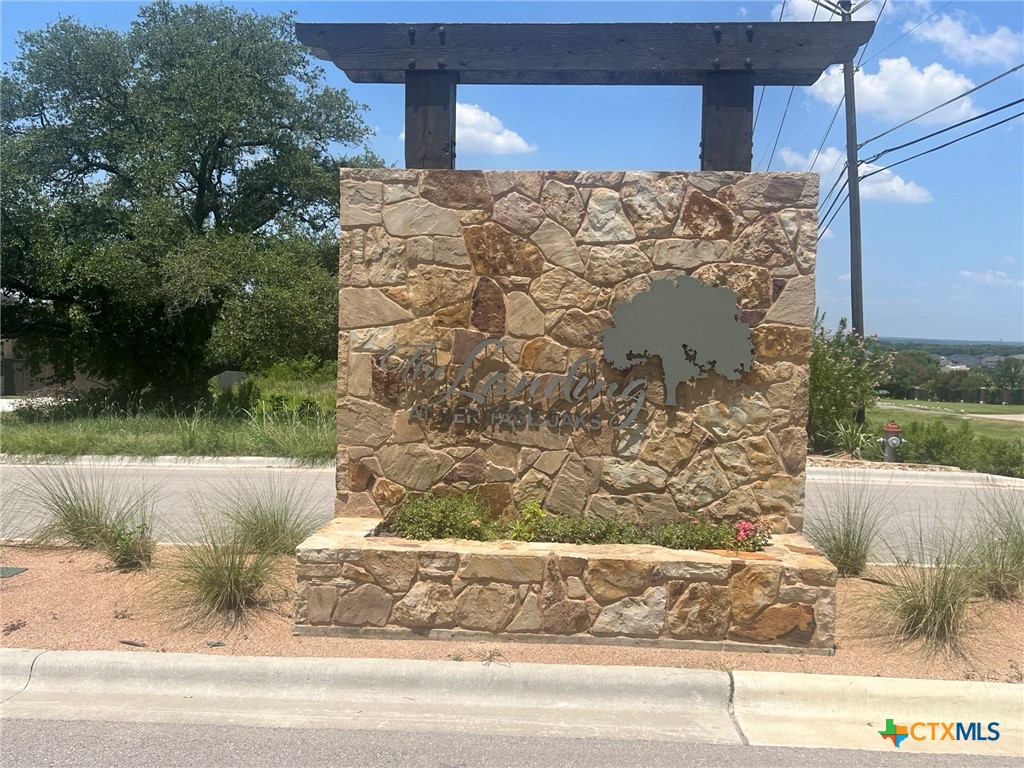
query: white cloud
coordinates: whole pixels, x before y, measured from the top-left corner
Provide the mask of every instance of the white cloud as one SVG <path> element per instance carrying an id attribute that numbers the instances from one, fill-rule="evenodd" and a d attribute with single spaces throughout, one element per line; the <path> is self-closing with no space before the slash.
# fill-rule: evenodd
<path id="1" fill-rule="evenodd" d="M 823 240 L 834 239 L 835 236 L 830 227 L 829 227 L 819 234 L 819 240 Z"/>
<path id="2" fill-rule="evenodd" d="M 998 288 L 996 287 L 1024 288 L 1024 280 L 1019 280 L 1008 275 L 1002 271 L 992 270 L 987 270 L 984 272 L 974 272 L 966 270 L 959 270 L 957 274 L 968 281 L 978 283 L 987 287 Z"/>
<path id="3" fill-rule="evenodd" d="M 536 145 L 530 144 L 517 133 L 505 127 L 500 119 L 477 105 L 458 102 L 456 108 L 456 130 L 457 152 L 476 152 L 490 154 L 509 154 L 533 152 L 537 149 Z M 399 139 L 404 141 L 405 131 L 399 133 Z"/>
<path id="4" fill-rule="evenodd" d="M 912 181 L 907 181 L 894 172 L 886 170 L 862 181 L 860 187 L 862 200 L 870 200 L 903 203 L 927 203 L 933 200 L 931 192 Z M 830 146 L 823 149 L 814 161 L 811 170 L 821 174 L 822 193 L 826 195 L 842 170 L 845 157 L 845 150 Z M 811 153 L 804 154 L 789 147 L 782 147 L 779 152 L 780 158 L 786 167 L 793 170 L 805 171 L 811 163 Z M 862 176 L 881 167 L 873 164 L 863 164 L 860 172 Z"/>
<path id="5" fill-rule="evenodd" d="M 782 4 L 773 4 L 769 18 L 778 22 L 782 11 L 782 21 L 838 21 L 839 17 L 820 7 L 810 0 L 788 0 L 783 11 Z M 863 7 L 854 12 L 853 16 L 854 20 L 869 20 L 875 18 L 878 5 L 874 3 L 868 3 Z"/>
<path id="6" fill-rule="evenodd" d="M 457 152 L 477 152 L 495 154 L 529 153 L 536 150 L 536 145 L 530 144 L 517 133 L 505 127 L 499 118 L 474 104 L 458 103 L 456 113 Z"/>
<path id="7" fill-rule="evenodd" d="M 1018 63 L 1024 52 L 1024 36 L 1004 26 L 998 27 L 994 32 L 986 33 L 975 22 L 976 33 L 967 28 L 968 16 L 962 13 L 957 15 L 943 14 L 915 28 L 909 21 L 904 26 L 904 31 L 910 31 L 912 37 L 922 41 L 937 43 L 947 55 L 967 64 L 1000 64 L 1006 66 Z"/>
<path id="8" fill-rule="evenodd" d="M 1001 264 L 1012 264 L 1016 261 L 1014 257 L 1010 256 L 1004 256 L 1000 261 Z"/>
<path id="9" fill-rule="evenodd" d="M 847 273 L 840 274 L 837 278 L 839 282 L 849 283 L 851 280 L 851 273 L 847 272 Z"/>
<path id="10" fill-rule="evenodd" d="M 905 56 L 893 59 L 881 59 L 876 75 L 860 71 L 855 78 L 856 98 L 858 112 L 869 113 L 888 120 L 898 121 L 911 118 L 973 87 L 974 83 L 968 78 L 937 63 L 930 64 L 921 69 L 915 68 Z M 811 95 L 819 100 L 834 106 L 839 104 L 844 92 L 842 67 L 836 66 L 829 69 L 810 89 Z M 922 118 L 921 122 L 931 124 L 948 124 L 979 114 L 969 96 Z"/>
<path id="11" fill-rule="evenodd" d="M 737 16 L 742 19 L 746 18 L 748 14 L 748 10 L 746 6 L 741 6 L 737 12 Z"/>

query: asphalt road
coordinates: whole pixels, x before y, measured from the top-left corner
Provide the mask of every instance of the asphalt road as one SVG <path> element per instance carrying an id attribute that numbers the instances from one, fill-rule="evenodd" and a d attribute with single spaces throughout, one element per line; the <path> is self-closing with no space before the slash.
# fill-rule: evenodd
<path id="1" fill-rule="evenodd" d="M 505 736 L 443 732 L 416 732 L 361 730 L 317 730 L 194 724 L 170 724 L 4 719 L 0 765 L 21 768 L 122 768 L 226 768 L 233 765 L 248 768 L 314 768 L 318 766 L 373 768 L 465 768 L 491 765 L 500 768 L 547 768 L 551 766 L 586 766 L 590 768 L 704 768 L 781 768 L 825 766 L 832 768 L 884 768 L 923 765 L 956 768 L 1020 766 L 1016 759 L 963 755 L 944 755 L 828 749 L 808 749 L 592 738 L 556 738 L 525 735 Z"/>
<path id="2" fill-rule="evenodd" d="M 877 510 L 882 526 L 872 559 L 889 563 L 896 557 L 916 556 L 918 532 L 969 530 L 981 510 L 991 505 L 993 494 L 1024 494 L 1024 481 L 966 472 L 811 468 L 808 473 L 805 519 L 808 526 L 823 519 L 832 511 L 852 503 Z M 155 494 L 156 537 L 164 541 L 191 540 L 202 516 L 216 515 L 218 498 L 239 483 L 264 489 L 275 487 L 304 495 L 304 505 L 326 522 L 333 514 L 334 468 L 291 468 L 250 461 L 230 463 L 163 461 L 124 464 L 90 463 L 74 465 L 76 470 L 125 489 L 150 490 Z M 0 464 L 0 517 L 3 523 L 0 535 L 19 536 L 41 521 L 42 514 L 31 498 L 41 473 L 66 472 L 69 465 Z"/>

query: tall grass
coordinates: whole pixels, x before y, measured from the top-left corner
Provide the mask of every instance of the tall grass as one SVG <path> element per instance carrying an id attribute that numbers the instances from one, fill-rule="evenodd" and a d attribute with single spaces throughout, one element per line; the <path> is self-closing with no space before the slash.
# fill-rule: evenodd
<path id="1" fill-rule="evenodd" d="M 179 546 L 176 557 L 169 563 L 169 573 L 164 589 L 174 604 L 182 610 L 187 624 L 201 624 L 223 619 L 231 624 L 246 620 L 252 611 L 281 599 L 285 593 L 282 562 L 274 553 L 253 550 L 230 522 L 205 519 L 199 525 L 193 541 Z"/>
<path id="2" fill-rule="evenodd" d="M 213 503 L 214 509 L 232 524 L 241 544 L 254 551 L 275 555 L 292 554 L 297 546 L 324 522 L 325 515 L 314 508 L 309 488 L 302 488 L 280 476 L 271 476 L 267 478 L 238 480 L 229 490 L 217 495 Z"/>
<path id="3" fill-rule="evenodd" d="M 94 474 L 77 467 L 53 466 L 30 472 L 31 483 L 25 490 L 26 498 L 46 520 L 34 533 L 32 541 L 38 544 L 60 541 L 82 548 L 103 551 L 121 568 L 141 568 L 150 564 L 155 547 L 152 531 L 153 492 L 138 489 L 115 477 Z"/>
<path id="4" fill-rule="evenodd" d="M 977 571 L 983 593 L 997 600 L 1020 600 L 1024 594 L 1024 487 L 992 487 L 982 491 L 977 495 L 976 502 L 980 512 L 974 537 L 972 557 Z"/>
<path id="5" fill-rule="evenodd" d="M 885 568 L 883 582 L 885 587 L 875 599 L 872 617 L 875 627 L 896 644 L 919 640 L 927 649 L 961 652 L 963 640 L 971 628 L 971 605 L 978 591 L 979 575 L 974 559 L 970 540 L 960 528 L 933 527 L 926 532 L 919 524 L 906 536 L 899 553 L 894 549 L 889 550 L 897 565 Z"/>
<path id="6" fill-rule="evenodd" d="M 805 533 L 810 541 L 836 566 L 840 576 L 857 576 L 863 572 L 870 554 L 878 539 L 881 524 L 886 517 L 894 513 L 895 502 L 899 496 L 890 496 L 888 486 L 873 486 L 857 480 L 852 476 L 844 474 L 836 481 L 828 484 L 822 495 L 820 511 L 807 517 Z"/>

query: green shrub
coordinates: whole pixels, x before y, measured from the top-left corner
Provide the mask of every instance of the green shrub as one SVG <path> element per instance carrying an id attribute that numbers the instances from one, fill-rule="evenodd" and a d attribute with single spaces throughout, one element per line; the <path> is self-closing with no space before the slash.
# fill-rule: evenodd
<path id="1" fill-rule="evenodd" d="M 32 482 L 26 492 L 29 502 L 47 518 L 31 537 L 34 543 L 41 544 L 61 541 L 81 548 L 101 551 L 107 554 L 119 568 L 141 568 L 151 564 L 155 543 L 150 534 L 153 496 L 151 492 L 134 490 L 125 482 L 119 482 L 72 467 L 56 466 L 31 473 Z"/>
<path id="2" fill-rule="evenodd" d="M 855 423 L 855 415 L 874 404 L 878 400 L 877 387 L 891 365 L 891 355 L 882 350 L 874 336 L 864 339 L 846 331 L 846 319 L 841 319 L 835 332 L 829 334 L 824 327 L 824 315 L 815 315 L 810 363 L 808 433 L 815 449 L 820 451 L 835 450 L 834 437 L 839 428 L 848 428 Z"/>
<path id="3" fill-rule="evenodd" d="M 769 531 L 764 520 L 731 523 L 693 522 L 679 525 L 649 526 L 618 520 L 545 513 L 537 501 L 526 502 L 514 520 L 502 523 L 490 520 L 486 508 L 472 495 L 423 495 L 407 498 L 398 508 L 387 530 L 396 536 L 421 540 L 448 538 L 459 538 L 483 541 L 502 539 L 573 544 L 647 544 L 678 549 L 727 549 L 749 551 L 761 549 L 769 543 Z"/>
<path id="4" fill-rule="evenodd" d="M 240 542 L 254 551 L 272 555 L 288 555 L 324 521 L 314 508 L 308 490 L 302 490 L 293 482 L 289 483 L 282 476 L 268 479 L 239 481 L 215 500 L 215 509 L 232 523 Z"/>
<path id="5" fill-rule="evenodd" d="M 864 571 L 870 551 L 877 540 L 881 522 L 895 511 L 886 487 L 873 487 L 843 474 L 836 482 L 827 484 L 821 497 L 820 508 L 815 514 L 807 517 L 804 530 L 809 540 L 836 566 L 840 576 L 858 576 Z"/>
<path id="6" fill-rule="evenodd" d="M 482 541 L 498 539 L 498 527 L 478 498 L 472 495 L 447 494 L 443 495 L 424 494 L 407 498 L 397 510 L 391 523 L 391 531 L 399 537 L 421 540 L 455 538 Z"/>

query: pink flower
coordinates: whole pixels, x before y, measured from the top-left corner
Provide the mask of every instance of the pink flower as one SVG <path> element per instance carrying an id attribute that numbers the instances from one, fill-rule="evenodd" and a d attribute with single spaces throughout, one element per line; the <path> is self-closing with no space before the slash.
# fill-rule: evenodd
<path id="1" fill-rule="evenodd" d="M 737 533 L 736 535 L 738 541 L 743 541 L 751 537 L 754 533 L 754 524 L 748 521 L 741 521 L 736 524 Z"/>

